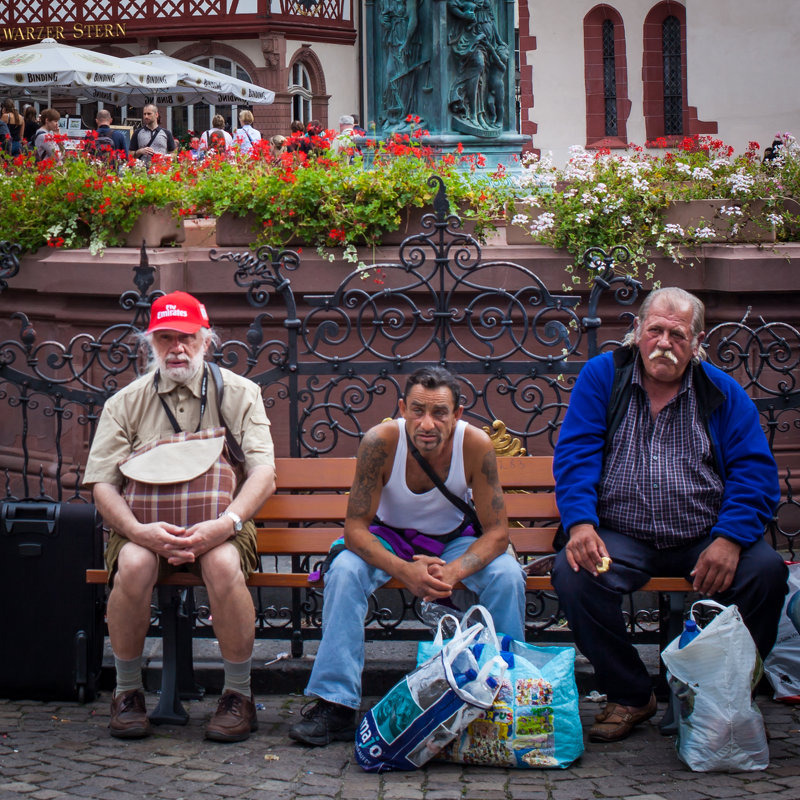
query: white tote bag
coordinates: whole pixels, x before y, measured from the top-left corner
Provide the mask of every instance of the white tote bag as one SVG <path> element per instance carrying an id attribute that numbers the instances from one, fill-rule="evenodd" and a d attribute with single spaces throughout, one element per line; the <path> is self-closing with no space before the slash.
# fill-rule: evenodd
<path id="1" fill-rule="evenodd" d="M 800 590 L 800 562 L 788 564 L 789 572 L 788 584 L 789 588 L 780 618 L 776 643 L 764 663 L 765 673 L 774 690 L 774 698 L 785 702 L 800 703 L 800 633 L 787 615 L 787 609 L 792 596 Z"/>
<path id="2" fill-rule="evenodd" d="M 661 655 L 667 668 L 670 686 L 680 700 L 677 747 L 679 758 L 694 771 L 746 771 L 766 769 L 769 763 L 769 753 L 763 719 L 758 708 L 752 700 L 752 687 L 760 676 L 761 666 L 755 645 L 736 605 L 724 606 L 710 600 L 700 600 L 693 604 L 690 613 L 694 618 L 695 608 L 701 604 L 721 609 L 720 613 L 685 647 L 679 648 L 679 637 L 672 641 Z"/>

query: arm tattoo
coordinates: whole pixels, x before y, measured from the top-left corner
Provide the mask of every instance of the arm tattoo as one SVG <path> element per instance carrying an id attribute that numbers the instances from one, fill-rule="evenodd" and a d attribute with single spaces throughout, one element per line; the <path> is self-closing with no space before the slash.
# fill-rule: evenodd
<path id="1" fill-rule="evenodd" d="M 362 443 L 358 457 L 356 473 L 348 502 L 347 517 L 362 517 L 368 513 L 372 503 L 373 493 L 380 483 L 381 472 L 387 457 L 387 453 L 384 442 L 380 438 L 367 436 Z"/>
<path id="2" fill-rule="evenodd" d="M 500 484 L 495 452 L 489 451 L 485 456 L 481 467 L 481 471 L 485 478 L 492 492 L 491 499 L 491 506 L 498 518 L 505 505 L 502 488 Z"/>
<path id="3" fill-rule="evenodd" d="M 486 560 L 471 552 L 466 552 L 461 558 L 463 568 L 469 571 L 469 575 L 483 568 L 486 564 Z"/>

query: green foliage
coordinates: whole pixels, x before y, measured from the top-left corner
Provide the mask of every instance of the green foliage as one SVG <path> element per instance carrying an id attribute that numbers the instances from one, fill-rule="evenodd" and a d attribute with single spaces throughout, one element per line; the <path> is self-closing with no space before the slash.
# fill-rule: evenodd
<path id="1" fill-rule="evenodd" d="M 653 155 L 634 145 L 622 154 L 606 150 L 590 153 L 579 147 L 571 148 L 572 156 L 564 168 L 558 169 L 545 159 L 529 158 L 524 161 L 525 172 L 518 197 L 514 200 L 512 224 L 524 227 L 536 242 L 567 250 L 574 257 L 572 282 L 579 285 L 586 276 L 575 269 L 582 267 L 581 256 L 591 246 L 608 247 L 624 243 L 632 253 L 631 268 L 635 275 L 640 268 L 652 279 L 655 255 L 665 254 L 680 264 L 684 252 L 706 243 L 738 236 L 746 223 L 775 231 L 778 241 L 793 238 L 797 232 L 797 204 L 785 201 L 800 197 L 800 149 L 792 136 L 785 134 L 776 159 L 762 163 L 757 142 L 751 142 L 745 154 L 735 157 L 732 148 L 711 137 L 686 137 L 675 150 Z M 667 221 L 666 212 L 672 203 L 696 199 L 715 199 L 714 210 L 685 227 Z M 666 147 L 666 141 L 655 141 L 650 147 Z"/>

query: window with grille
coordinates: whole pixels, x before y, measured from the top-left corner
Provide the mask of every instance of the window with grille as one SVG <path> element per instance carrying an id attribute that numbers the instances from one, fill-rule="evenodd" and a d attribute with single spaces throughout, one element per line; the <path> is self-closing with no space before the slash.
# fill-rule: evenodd
<path id="1" fill-rule="evenodd" d="M 603 63 L 603 70 L 605 121 L 605 136 L 617 136 L 618 132 L 616 73 L 615 42 L 614 22 L 607 18 L 602 25 Z"/>
<path id="2" fill-rule="evenodd" d="M 681 35 L 680 22 L 675 16 L 668 16 L 662 24 L 662 29 L 664 112 L 664 135 L 679 135 L 683 133 L 682 65 L 681 56 Z"/>
<path id="3" fill-rule="evenodd" d="M 308 70 L 302 62 L 297 62 L 292 65 L 288 92 L 292 97 L 292 119 L 301 121 L 304 126 L 312 119 L 312 101 L 313 97 L 310 76 Z"/>

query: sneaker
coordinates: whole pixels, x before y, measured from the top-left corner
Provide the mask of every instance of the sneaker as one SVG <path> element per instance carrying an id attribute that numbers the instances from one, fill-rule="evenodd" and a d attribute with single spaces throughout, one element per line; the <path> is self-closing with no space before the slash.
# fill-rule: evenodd
<path id="1" fill-rule="evenodd" d="M 248 698 L 234 691 L 229 690 L 220 697 L 216 710 L 206 727 L 205 736 L 209 740 L 224 742 L 236 742 L 246 740 L 258 727 L 255 704 L 252 696 Z"/>
<path id="2" fill-rule="evenodd" d="M 305 705 L 301 711 L 303 720 L 291 727 L 288 734 L 291 739 L 306 744 L 314 746 L 323 746 L 335 741 L 341 741 L 354 740 L 356 728 L 356 710 L 348 707 L 321 699 L 317 699 Z"/>
<path id="3" fill-rule="evenodd" d="M 111 718 L 109 723 L 110 733 L 112 737 L 127 739 L 143 738 L 151 734 L 150 722 L 147 717 L 144 694 L 142 690 L 134 689 L 119 694 L 112 697 L 111 706 Z"/>

